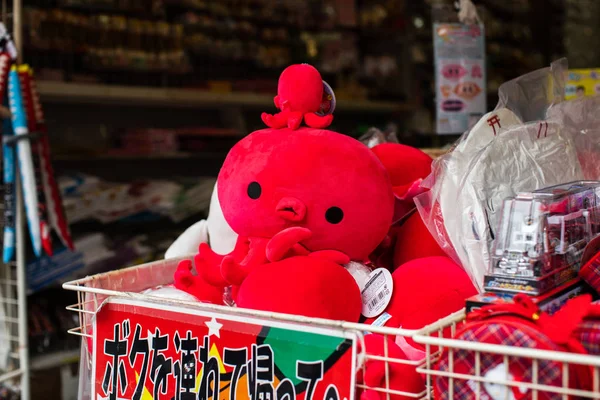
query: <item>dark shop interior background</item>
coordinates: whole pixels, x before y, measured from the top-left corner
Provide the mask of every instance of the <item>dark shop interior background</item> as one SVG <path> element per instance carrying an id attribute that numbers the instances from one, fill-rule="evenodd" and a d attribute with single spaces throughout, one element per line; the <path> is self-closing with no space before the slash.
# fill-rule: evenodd
<path id="1" fill-rule="evenodd" d="M 52 257 L 27 261 L 28 321 L 32 398 L 77 399 L 79 338 L 66 332 L 77 324 L 77 315 L 64 309 L 77 301 L 75 293 L 63 291 L 61 284 L 68 280 L 161 259 L 166 249 L 187 227 L 206 216 L 215 179 L 229 148 L 245 134 L 264 127 L 259 114 L 276 112 L 273 101 L 280 72 L 290 64 L 307 62 L 315 66 L 334 89 L 338 103 L 331 129 L 358 138 L 373 127 L 396 134 L 398 141 L 436 154 L 460 136 L 435 134 L 435 103 L 432 23 L 458 20 L 453 1 L 432 0 L 26 0 L 22 10 L 22 60 L 34 70 L 48 128 L 54 167 L 76 248 L 74 252 L 58 249 Z M 600 44 L 600 1 L 552 0 L 473 0 L 485 27 L 487 94 L 487 108 L 493 110 L 498 100 L 499 84 L 549 64 L 566 55 L 570 68 L 600 67 Z M 19 399 L 18 387 L 7 381 L 0 385 L 0 399 Z M 49 266 L 56 274 L 40 274 L 40 270 Z"/>

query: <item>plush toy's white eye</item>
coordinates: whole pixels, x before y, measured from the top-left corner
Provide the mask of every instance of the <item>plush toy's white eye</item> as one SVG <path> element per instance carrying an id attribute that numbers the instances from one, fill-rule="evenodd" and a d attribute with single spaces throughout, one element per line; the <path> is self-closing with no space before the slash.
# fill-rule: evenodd
<path id="1" fill-rule="evenodd" d="M 262 190 L 260 184 L 257 182 L 252 182 L 248 185 L 247 192 L 248 196 L 252 199 L 257 199 L 260 197 Z"/>
<path id="2" fill-rule="evenodd" d="M 341 222 L 344 216 L 344 214 L 341 208 L 337 207 L 333 206 L 335 207 L 331 207 L 325 212 L 325 217 L 328 222 L 332 224 L 337 224 Z"/>

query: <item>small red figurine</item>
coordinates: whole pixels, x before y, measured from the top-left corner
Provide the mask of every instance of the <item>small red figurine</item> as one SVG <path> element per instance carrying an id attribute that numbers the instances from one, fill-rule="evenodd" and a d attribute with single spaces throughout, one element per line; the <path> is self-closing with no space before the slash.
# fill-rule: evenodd
<path id="1" fill-rule="evenodd" d="M 333 121 L 333 113 L 335 106 L 335 96 L 328 84 L 322 80 L 320 73 L 313 66 L 306 64 L 298 64 L 290 66 L 283 71 L 278 81 L 278 94 L 274 99 L 275 106 L 281 111 L 273 115 L 265 113 L 261 115 L 262 120 L 268 127 L 276 129 L 287 127 L 294 130 L 298 129 L 303 120 L 308 127 L 319 129 L 327 128 Z"/>

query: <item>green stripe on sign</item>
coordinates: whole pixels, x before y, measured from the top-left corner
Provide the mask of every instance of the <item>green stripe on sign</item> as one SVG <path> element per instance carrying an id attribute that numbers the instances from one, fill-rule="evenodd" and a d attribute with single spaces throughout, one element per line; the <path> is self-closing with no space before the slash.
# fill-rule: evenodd
<path id="1" fill-rule="evenodd" d="M 304 382 L 296 377 L 296 363 L 298 360 L 307 362 L 326 361 L 339 350 L 343 352 L 347 350 L 347 346 L 341 346 L 346 340 L 342 338 L 322 335 L 313 333 L 289 330 L 274 328 L 270 328 L 268 333 L 264 339 L 264 344 L 269 344 L 273 350 L 274 354 L 274 361 L 277 368 L 285 377 L 290 379 L 294 385 Z"/>

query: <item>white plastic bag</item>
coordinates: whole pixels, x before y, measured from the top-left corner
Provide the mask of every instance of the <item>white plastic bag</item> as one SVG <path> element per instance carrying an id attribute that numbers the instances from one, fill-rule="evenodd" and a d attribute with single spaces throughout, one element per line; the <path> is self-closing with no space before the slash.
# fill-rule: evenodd
<path id="1" fill-rule="evenodd" d="M 595 114 L 590 110 L 578 113 L 574 111 L 582 109 L 562 102 L 564 95 L 564 76 L 567 69 L 566 60 L 562 59 L 554 63 L 548 68 L 536 71 L 503 84 L 499 90 L 500 101 L 494 111 L 485 115 L 471 130 L 462 135 L 451 151 L 436 161 L 432 173 L 424 182 L 429 191 L 417 197 L 416 202 L 420 213 L 429 229 L 449 256 L 462 265 L 479 289 L 483 290 L 483 277 L 489 265 L 489 254 L 502 201 L 520 191 L 526 191 L 585 178 L 580 163 L 579 141 L 586 143 L 590 139 L 582 140 L 581 130 Z"/>

